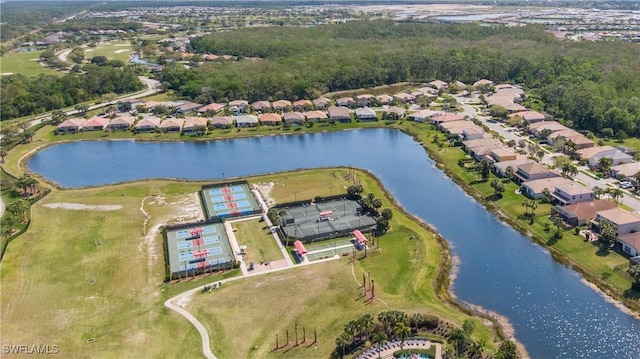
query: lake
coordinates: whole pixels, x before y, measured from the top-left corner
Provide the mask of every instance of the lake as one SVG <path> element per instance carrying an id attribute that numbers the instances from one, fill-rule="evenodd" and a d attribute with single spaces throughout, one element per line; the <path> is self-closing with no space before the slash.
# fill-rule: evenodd
<path id="1" fill-rule="evenodd" d="M 369 170 L 380 179 L 387 190 L 409 211 L 434 226 L 450 244 L 453 254 L 460 259 L 459 274 L 451 289 L 461 301 L 482 307 L 507 317 L 513 325 L 517 339 L 523 343 L 533 358 L 640 358 L 640 321 L 624 313 L 583 282 L 575 272 L 555 262 L 546 250 L 503 223 L 463 191 L 440 170 L 413 138 L 397 130 L 385 129 L 362 129 L 348 131 L 282 136 L 270 136 L 216 141 L 184 142 L 85 141 L 56 144 L 41 151 L 28 160 L 27 166 L 30 170 L 65 187 L 74 188 L 153 178 L 172 178 L 210 180 L 315 167 L 352 166 Z"/>

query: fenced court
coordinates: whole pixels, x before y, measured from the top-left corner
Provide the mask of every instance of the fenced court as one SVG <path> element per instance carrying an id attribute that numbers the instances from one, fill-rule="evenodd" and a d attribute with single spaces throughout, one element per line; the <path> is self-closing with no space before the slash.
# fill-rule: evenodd
<path id="1" fill-rule="evenodd" d="M 355 248 L 353 241 L 353 238 L 337 238 L 333 240 L 327 240 L 319 242 L 315 242 L 306 246 L 307 252 L 306 256 L 309 261 L 313 261 L 332 257 L 336 255 L 340 256 L 352 254 Z"/>
<path id="2" fill-rule="evenodd" d="M 166 232 L 166 242 L 168 263 L 171 278 L 178 278 L 201 273 L 208 271 L 218 270 L 231 267 L 234 260 L 233 252 L 222 223 L 210 223 L 208 224 L 199 224 L 183 225 L 174 229 L 168 228 Z"/>
<path id="3" fill-rule="evenodd" d="M 219 219 L 237 217 L 261 213 L 261 209 L 254 197 L 246 181 L 234 182 L 214 185 L 202 186 L 201 195 L 208 219 Z"/>
<path id="4" fill-rule="evenodd" d="M 332 238 L 350 236 L 352 231 L 356 229 L 365 230 L 375 227 L 376 223 L 375 219 L 368 215 L 362 214 L 362 208 L 357 201 L 344 198 L 340 198 L 324 202 L 305 204 L 282 208 L 286 211 L 280 218 L 280 226 L 286 237 L 293 239 L 298 239 L 305 243 Z"/>

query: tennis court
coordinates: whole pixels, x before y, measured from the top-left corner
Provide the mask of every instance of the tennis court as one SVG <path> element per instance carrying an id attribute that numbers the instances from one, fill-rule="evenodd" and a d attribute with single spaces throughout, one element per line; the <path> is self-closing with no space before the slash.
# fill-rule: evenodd
<path id="1" fill-rule="evenodd" d="M 368 215 L 362 213 L 362 209 L 359 203 L 354 200 L 350 200 L 345 198 L 321 203 L 305 204 L 300 206 L 284 208 L 286 212 L 281 218 L 281 227 L 287 237 L 292 238 L 299 239 L 304 243 L 331 238 L 350 236 L 352 231 L 356 229 L 365 230 L 375 227 L 376 223 L 375 219 Z"/>
<path id="2" fill-rule="evenodd" d="M 240 182 L 226 183 L 214 185 L 203 186 L 201 193 L 208 218 L 219 218 L 217 219 L 243 216 L 261 213 L 261 209 L 254 197 L 247 182 Z"/>
<path id="3" fill-rule="evenodd" d="M 318 242 L 306 245 L 307 251 L 306 257 L 310 261 L 314 261 L 332 257 L 336 255 L 340 256 L 352 254 L 355 248 L 351 238 L 336 238 L 338 239 Z"/>
<path id="4" fill-rule="evenodd" d="M 167 229 L 166 234 L 169 268 L 172 277 L 180 277 L 203 272 L 207 270 L 214 270 L 223 268 L 229 266 L 234 260 L 233 252 L 222 223 L 213 223 L 211 224 L 194 224 L 190 226 L 182 226 L 176 230 Z"/>

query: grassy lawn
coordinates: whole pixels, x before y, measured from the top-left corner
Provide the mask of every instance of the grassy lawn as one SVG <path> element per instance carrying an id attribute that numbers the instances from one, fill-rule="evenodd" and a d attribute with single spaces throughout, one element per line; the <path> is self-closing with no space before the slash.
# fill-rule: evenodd
<path id="1" fill-rule="evenodd" d="M 0 73 L 5 74 L 3 73 L 21 74 L 28 77 L 35 77 L 41 74 L 60 76 L 62 76 L 62 72 L 42 66 L 37 61 L 42 51 L 36 51 L 32 52 L 22 53 L 14 52 L 8 53 L 0 57 Z"/>
<path id="2" fill-rule="evenodd" d="M 110 60 L 120 60 L 127 63 L 129 59 L 129 55 L 131 54 L 133 49 L 132 45 L 128 42 L 123 42 L 113 41 L 115 42 L 101 43 L 95 48 L 84 48 L 85 54 L 85 60 L 89 60 L 93 57 L 98 56 L 104 56 Z"/>
<path id="3" fill-rule="evenodd" d="M 263 357 L 269 356 L 285 358 L 314 357 L 329 357 L 335 348 L 335 339 L 348 321 L 369 313 L 375 316 L 378 312 L 391 308 L 413 312 L 432 313 L 460 324 L 465 317 L 441 301 L 434 292 L 433 280 L 443 257 L 432 233 L 402 214 L 398 208 L 394 208 L 391 231 L 376 240 L 380 246 L 380 250 L 371 250 L 368 257 L 352 261 L 350 257 L 234 282 L 212 293 L 200 293 L 194 296 L 187 307 L 208 329 L 212 339 L 214 353 L 220 358 Z M 315 170 L 259 177 L 251 182 L 274 182 L 285 188 L 297 187 L 298 183 L 304 182 L 311 196 L 323 189 L 336 171 L 332 170 Z M 364 302 L 359 287 L 364 273 L 369 273 L 375 283 L 377 300 L 371 303 Z M 306 328 L 306 344 L 272 352 L 275 345 L 275 335 L 278 334 L 280 347 L 284 344 L 287 329 L 291 344 L 294 340 L 294 328 L 297 323 L 299 340 L 302 340 L 302 325 Z M 374 179 L 357 170 L 366 192 L 372 192 L 385 200 L 384 208 L 392 205 Z M 491 344 L 492 336 L 486 327 L 480 325 L 473 336 L 477 339 L 484 338 Z M 288 190 L 281 193 L 286 197 L 281 199 L 275 189 L 270 193 L 279 203 L 290 197 Z M 310 345 L 314 328 L 317 332 L 318 342 Z"/>
<path id="4" fill-rule="evenodd" d="M 249 219 L 251 220 L 237 221 L 233 222 L 232 226 L 236 231 L 236 236 L 239 245 L 247 245 L 245 260 L 247 262 L 253 261 L 256 264 L 282 259 L 282 253 L 272 234 L 268 228 L 265 229 L 266 223 L 257 219 Z"/>

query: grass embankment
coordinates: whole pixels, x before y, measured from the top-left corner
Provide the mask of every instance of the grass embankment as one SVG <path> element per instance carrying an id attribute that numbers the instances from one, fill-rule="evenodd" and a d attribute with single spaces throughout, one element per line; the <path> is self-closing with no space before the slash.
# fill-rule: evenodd
<path id="1" fill-rule="evenodd" d="M 550 250 L 551 254 L 560 262 L 570 266 L 579 271 L 589 280 L 614 297 L 625 302 L 631 308 L 640 312 L 640 293 L 630 289 L 632 280 L 626 271 L 629 263 L 625 256 L 612 251 L 605 255 L 601 254 L 597 245 L 585 241 L 583 236 L 576 235 L 573 229 L 562 229 L 563 236 L 559 240 L 554 238 L 556 228 L 549 219 L 552 205 L 538 202 L 533 223 L 520 217 L 525 213 L 525 208 L 521 204 L 526 197 L 516 193 L 518 186 L 512 182 L 500 179 L 506 187 L 502 199 L 495 199 L 493 195 L 494 191 L 490 185 L 493 175 L 486 181 L 480 181 L 480 172 L 468 171 L 457 165 L 457 160 L 467 157 L 460 147 L 449 147 L 444 139 L 444 135 L 440 134 L 440 141 L 434 143 L 433 138 L 438 132 L 426 126 L 407 123 L 406 127 L 411 134 L 426 147 L 430 156 L 440 163 L 448 174 L 468 192 L 492 211 L 496 213 L 515 228 Z"/>
<path id="2" fill-rule="evenodd" d="M 46 198 L 32 206 L 33 220 L 28 231 L 10 244 L 0 271 L 2 283 L 1 303 L 2 345 L 34 342 L 56 344 L 65 357 L 200 357 L 200 338 L 189 322 L 162 307 L 165 300 L 190 288 L 238 274 L 237 269 L 222 276 L 210 276 L 169 284 L 164 282 L 163 240 L 156 230 L 161 225 L 189 214 L 191 206 L 199 206 L 190 193 L 197 191 L 202 183 L 161 181 L 153 181 L 75 190 L 53 190 Z M 317 347 L 278 352 L 277 356 L 288 357 L 313 356 L 327 357 L 335 347 L 335 339 L 345 322 L 366 312 L 374 314 L 388 308 L 434 313 L 459 324 L 468 317 L 439 300 L 433 288 L 433 280 L 443 259 L 433 235 L 419 224 L 395 211 L 391 232 L 379 239 L 381 250 L 353 264 L 356 278 L 361 279 L 363 272 L 370 272 L 376 284 L 376 296 L 380 299 L 369 305 L 358 299 L 360 293 L 349 262 L 341 260 L 234 282 L 211 294 L 198 295 L 188 307 L 209 327 L 215 352 L 223 357 L 262 357 L 270 351 L 276 331 L 283 338 L 286 327 L 292 333 L 295 322 L 306 327 L 308 342 L 316 327 L 318 338 Z M 260 177 L 250 182 L 274 182 L 272 194 L 279 202 L 291 194 L 286 190 L 304 185 L 311 193 L 328 194 L 330 182 L 336 193 L 347 169 L 296 172 Z M 485 326 L 477 326 L 474 337 L 492 342 L 492 335 Z M 380 195 L 382 190 L 374 185 L 375 181 L 360 173 L 366 189 Z M 92 210 L 71 209 L 70 204 L 93 206 L 115 206 L 108 210 L 103 207 Z M 152 217 L 146 227 L 140 206 L 145 197 L 144 210 Z M 65 203 L 66 208 L 51 208 L 54 203 Z"/>
<path id="3" fill-rule="evenodd" d="M 440 299 L 434 288 L 434 281 L 443 262 L 443 254 L 433 233 L 403 213 L 400 208 L 393 207 L 394 216 L 391 222 L 391 231 L 376 240 L 381 249 L 370 251 L 367 259 L 359 252 L 359 259 L 353 262 L 347 258 L 270 274 L 230 283 L 220 290 L 195 295 L 187 307 L 207 328 L 211 336 L 214 353 L 221 358 L 260 357 L 271 356 L 285 358 L 312 357 L 329 357 L 336 347 L 335 339 L 349 320 L 356 319 L 366 313 L 374 315 L 383 310 L 392 309 L 435 314 L 447 320 L 461 324 L 466 316 Z M 271 195 L 278 203 L 293 200 L 292 190 L 300 190 L 296 199 L 312 198 L 316 195 L 329 194 L 331 185 L 335 194 L 347 184 L 345 178 L 348 169 L 330 169 L 305 171 L 258 177 L 250 182 L 274 183 Z M 393 206 L 373 178 L 360 171 L 356 171 L 367 193 L 372 192 L 379 198 L 385 198 L 383 207 Z M 369 304 L 362 296 L 361 282 L 364 273 L 369 273 L 375 284 L 376 300 Z M 473 338 L 492 343 L 493 337 L 488 328 L 479 325 Z M 306 343 L 293 348 L 295 324 L 298 324 L 298 339 L 302 341 L 302 326 L 306 327 Z M 277 333 L 280 347 L 284 345 L 288 329 L 290 346 L 273 352 Z M 318 336 L 318 342 L 312 345 L 314 328 Z"/>

